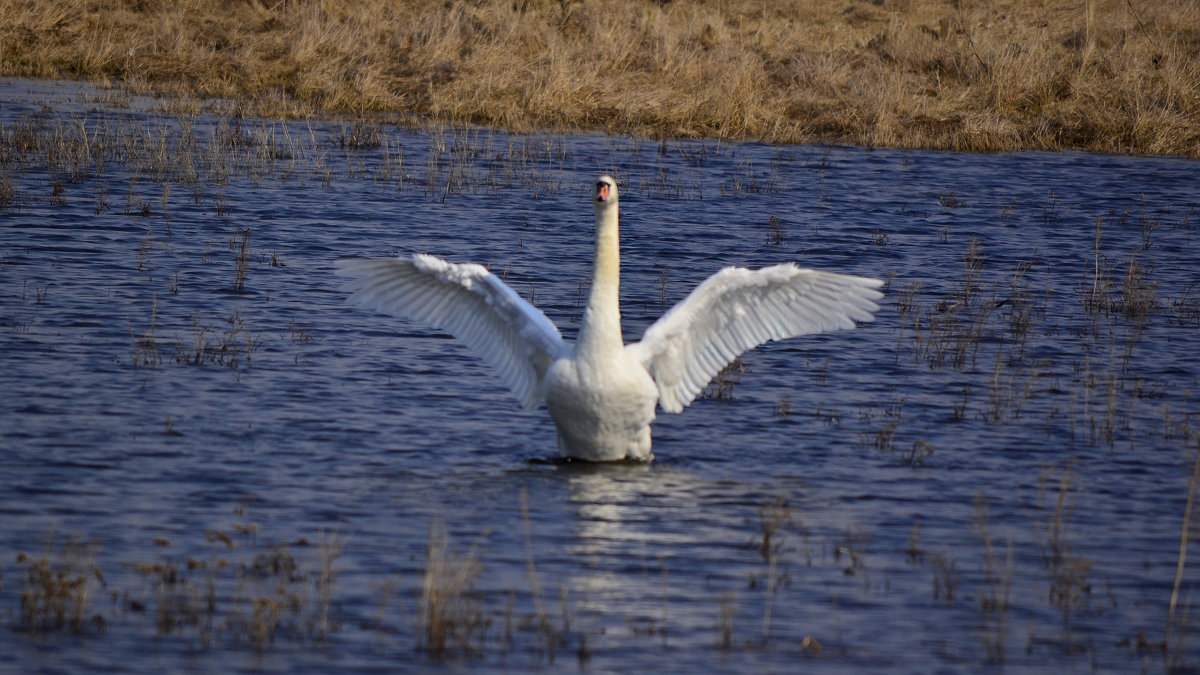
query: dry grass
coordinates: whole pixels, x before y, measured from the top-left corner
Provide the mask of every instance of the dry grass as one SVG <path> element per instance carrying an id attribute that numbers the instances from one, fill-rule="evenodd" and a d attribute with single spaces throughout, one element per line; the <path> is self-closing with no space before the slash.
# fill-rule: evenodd
<path id="1" fill-rule="evenodd" d="M 981 493 L 977 493 L 975 523 L 985 550 L 985 573 L 986 585 L 979 599 L 986 627 L 983 638 L 987 650 L 989 663 L 1000 664 L 1004 663 L 1006 655 L 1010 590 L 1013 573 L 1013 560 L 1012 541 L 1008 540 L 1005 566 L 1001 570 L 989 527 L 989 512 L 987 498 Z"/>
<path id="2" fill-rule="evenodd" d="M 192 316 L 193 327 L 191 344 L 185 343 L 183 338 L 177 338 L 173 346 L 175 361 L 180 364 L 197 365 L 212 364 L 226 366 L 236 371 L 244 365 L 248 368 L 256 351 L 261 344 L 261 339 L 250 331 L 245 320 L 235 307 L 226 320 L 229 327 L 227 331 L 214 330 L 206 325 L 202 325 L 200 311 L 195 311 Z M 143 356 L 146 352 L 144 337 L 141 343 L 135 340 L 135 363 L 141 365 L 158 365 L 150 362 Z"/>
<path id="3" fill-rule="evenodd" d="M 713 400 L 727 401 L 732 399 L 733 390 L 748 369 L 740 357 L 737 357 L 719 371 L 712 381 L 701 394 L 701 398 Z"/>
<path id="4" fill-rule="evenodd" d="M 214 547 L 211 560 L 170 554 L 171 542 L 163 537 L 153 542 L 159 553 L 157 561 L 125 563 L 121 566 L 142 576 L 143 586 L 140 590 L 111 591 L 115 609 L 121 606 L 133 615 L 144 614 L 153 618 L 158 635 L 193 634 L 202 649 L 215 648 L 226 641 L 248 644 L 261 651 L 278 642 L 320 643 L 340 627 L 331 615 L 336 607 L 335 588 L 337 573 L 334 565 L 347 542 L 335 532 L 322 534 L 313 546 L 304 538 L 292 545 L 312 550 L 306 559 L 293 552 L 291 546 L 257 543 L 258 524 L 237 523 L 231 533 L 218 530 L 205 530 L 205 538 Z"/>
<path id="5" fill-rule="evenodd" d="M 17 562 L 24 567 L 24 582 L 20 597 L 20 618 L 16 628 L 31 633 L 65 630 L 78 634 L 94 631 L 103 632 L 107 623 L 101 614 L 93 612 L 91 600 L 104 585 L 103 573 L 93 564 L 100 544 L 75 536 L 56 549 L 53 532 L 47 539 L 45 550 L 40 557 L 35 558 L 23 553 L 17 556 Z"/>
<path id="6" fill-rule="evenodd" d="M 481 653 L 490 619 L 483 610 L 481 596 L 473 591 L 473 587 L 483 568 L 475 546 L 465 554 L 450 553 L 448 536 L 441 525 L 431 525 L 420 602 L 418 648 L 435 656 L 458 653 L 470 655 Z"/>
<path id="7" fill-rule="evenodd" d="M 1164 641 L 1168 654 L 1168 661 L 1171 667 L 1183 668 L 1184 636 L 1187 620 L 1177 615 L 1179 593 L 1186 566 L 1186 554 L 1197 485 L 1200 480 L 1200 449 L 1198 449 L 1192 471 L 1181 528 L 1180 545 L 1177 566 L 1168 608 L 1168 613 Z"/>
<path id="8" fill-rule="evenodd" d="M 182 105 L 195 105 L 195 97 L 236 99 L 235 109 L 267 116 L 303 116 L 321 112 L 387 112 L 526 130 L 537 127 L 602 129 L 655 135 L 754 138 L 777 142 L 833 141 L 857 144 L 983 151 L 1076 147 L 1099 151 L 1200 155 L 1200 31 L 1195 0 L 1063 0 L 966 3 L 931 0 L 875 0 L 869 3 L 733 0 L 691 3 L 642 0 L 546 0 L 439 2 L 230 0 L 219 7 L 197 0 L 172 3 L 138 0 L 0 0 L 0 75 L 81 78 L 183 97 Z"/>
<path id="9" fill-rule="evenodd" d="M 1051 605 L 1061 610 L 1064 629 L 1068 627 L 1072 616 L 1083 609 L 1090 601 L 1092 586 L 1087 579 L 1094 562 L 1074 553 L 1074 543 L 1070 530 L 1079 489 L 1074 471 L 1074 461 L 1057 471 L 1056 477 L 1053 470 L 1048 470 L 1043 474 L 1038 493 L 1039 510 L 1035 518 L 1035 536 L 1041 549 L 1043 563 L 1050 573 L 1050 584 L 1048 597 Z M 1057 494 L 1051 507 L 1049 484 L 1057 477 Z"/>

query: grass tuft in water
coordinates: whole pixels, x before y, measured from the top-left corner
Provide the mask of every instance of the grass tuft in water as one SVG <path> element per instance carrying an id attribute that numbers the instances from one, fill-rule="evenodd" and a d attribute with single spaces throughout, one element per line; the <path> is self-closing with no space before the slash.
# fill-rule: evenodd
<path id="1" fill-rule="evenodd" d="M 241 232 L 240 239 L 240 243 L 236 243 L 232 238 L 230 241 L 230 249 L 236 251 L 235 262 L 235 272 L 232 287 L 234 291 L 241 293 L 244 289 L 248 274 L 249 254 L 249 245 L 251 230 L 248 228 Z"/>
<path id="2" fill-rule="evenodd" d="M 933 586 L 932 591 L 933 599 L 953 602 L 957 596 L 962 582 L 962 578 L 957 565 L 957 560 L 944 552 L 938 552 L 927 556 L 932 574 L 932 580 Z"/>
<path id="3" fill-rule="evenodd" d="M 735 592 L 729 591 L 722 595 L 719 602 L 718 633 L 717 647 L 721 649 L 731 649 L 734 645 L 734 627 L 737 610 L 737 596 Z"/>
<path id="4" fill-rule="evenodd" d="M 722 401 L 727 401 L 733 399 L 733 391 L 735 387 L 748 370 L 739 355 L 721 369 L 702 393 L 701 397 L 706 399 Z"/>
<path id="5" fill-rule="evenodd" d="M 53 532 L 47 539 L 43 553 L 36 558 L 23 553 L 17 556 L 17 561 L 23 568 L 18 629 L 30 633 L 65 631 L 76 634 L 105 631 L 107 622 L 103 615 L 94 611 L 91 605 L 93 595 L 105 585 L 103 574 L 94 562 L 99 546 L 98 542 L 85 540 L 79 536 L 73 536 L 60 546 L 56 547 Z"/>
<path id="6" fill-rule="evenodd" d="M 143 589 L 112 593 L 132 615 L 152 615 L 156 631 L 161 635 L 192 635 L 201 649 L 211 649 L 226 643 L 244 643 L 262 651 L 281 641 L 316 645 L 341 628 L 334 617 L 337 572 L 335 564 L 346 542 L 335 533 L 322 535 L 311 556 L 299 557 L 293 550 L 314 548 L 305 538 L 288 545 L 276 543 L 258 544 L 258 526 L 253 524 L 234 524 L 233 534 L 220 530 L 207 530 L 206 539 L 214 547 L 207 559 L 171 555 L 172 543 L 160 537 L 154 544 L 163 551 L 153 562 L 125 563 L 121 566 L 143 577 Z"/>
<path id="7" fill-rule="evenodd" d="M 1041 550 L 1043 564 L 1049 571 L 1051 576 L 1048 597 L 1050 604 L 1061 612 L 1064 631 L 1069 628 L 1072 615 L 1084 608 L 1089 601 L 1092 589 L 1087 577 L 1093 565 L 1092 561 L 1074 554 L 1069 530 L 1075 507 L 1075 496 L 1078 488 L 1072 463 L 1055 471 L 1049 469 L 1043 476 L 1039 488 L 1039 508 L 1035 522 L 1035 534 Z M 1055 477 L 1057 472 L 1057 488 L 1052 505 L 1047 504 L 1048 485 Z"/>
<path id="8" fill-rule="evenodd" d="M 174 345 L 174 356 L 178 363 L 190 365 L 202 365 L 211 364 L 224 366 L 237 370 L 243 363 L 248 367 L 255 353 L 261 344 L 261 339 L 252 333 L 238 309 L 234 309 L 226 320 L 229 329 L 222 331 L 217 331 L 202 325 L 199 311 L 192 313 L 193 327 L 191 343 L 186 345 L 182 339 L 177 339 Z"/>
<path id="9" fill-rule="evenodd" d="M 784 241 L 785 227 L 781 219 L 778 216 L 772 215 L 768 218 L 766 240 L 767 244 L 773 246 L 782 246 Z"/>
<path id="10" fill-rule="evenodd" d="M 1010 590 L 1013 574 L 1013 551 L 1011 539 L 1008 541 L 1004 567 L 1000 566 L 988 525 L 989 519 L 988 501 L 982 493 L 976 493 L 976 505 L 975 524 L 984 546 L 985 553 L 984 570 L 985 587 L 980 596 L 980 609 L 984 616 L 985 628 L 983 639 L 987 653 L 987 660 L 991 663 L 1003 664 L 1006 659 Z"/>
<path id="11" fill-rule="evenodd" d="M 482 652 L 490 617 L 484 612 L 481 596 L 473 591 L 473 586 L 483 570 L 476 545 L 464 553 L 450 552 L 448 535 L 442 525 L 434 523 L 430 527 L 419 607 L 419 623 L 417 648 L 436 657 L 442 657 L 456 654 L 471 657 L 477 656 Z"/>
<path id="12" fill-rule="evenodd" d="M 153 367 L 162 364 L 162 357 L 159 350 L 156 332 L 157 316 L 157 297 L 152 295 L 152 303 L 150 325 L 147 330 L 133 337 L 134 354 L 133 361 L 135 366 Z"/>

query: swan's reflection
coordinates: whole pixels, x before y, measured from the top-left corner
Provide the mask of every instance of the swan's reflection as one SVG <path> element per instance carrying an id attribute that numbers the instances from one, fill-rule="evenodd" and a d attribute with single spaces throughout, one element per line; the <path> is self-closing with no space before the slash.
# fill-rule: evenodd
<path id="1" fill-rule="evenodd" d="M 691 593 L 685 589 L 672 591 L 672 575 L 681 572 L 694 582 L 697 570 L 691 566 L 705 564 L 693 554 L 700 549 L 711 550 L 715 538 L 727 540 L 733 536 L 728 524 L 717 521 L 703 507 L 711 487 L 691 472 L 658 464 L 568 465 L 561 467 L 568 475 L 571 502 L 577 508 L 577 539 L 570 551 L 582 564 L 582 572 L 568 584 L 578 608 L 588 613 L 622 616 L 625 621 L 665 619 L 664 613 L 674 592 Z"/>

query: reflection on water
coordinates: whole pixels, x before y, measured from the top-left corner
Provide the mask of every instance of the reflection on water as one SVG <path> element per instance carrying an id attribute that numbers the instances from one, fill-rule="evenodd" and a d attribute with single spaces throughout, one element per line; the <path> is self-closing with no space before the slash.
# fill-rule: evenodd
<path id="1" fill-rule="evenodd" d="M 1179 159 L 1031 153 L 979 155 L 535 134 L 521 137 L 475 129 L 402 129 L 374 120 L 285 123 L 162 114 L 160 104 L 61 84 L 4 81 L 0 102 L 0 510 L 1 648 L 17 669 L 375 670 L 462 663 L 481 668 L 794 670 L 900 672 L 997 667 L 1119 670 L 1197 666 L 1193 564 L 1186 565 L 1175 588 L 1182 520 L 1200 434 L 1200 292 L 1196 291 L 1198 165 Z M 788 262 L 887 279 L 888 293 L 877 321 L 858 330 L 769 345 L 750 354 L 728 401 L 706 398 L 654 424 L 656 463 L 597 467 L 534 462 L 556 454 L 553 428 L 543 411 L 524 411 L 472 355 L 441 333 L 349 307 L 330 266 L 337 257 L 420 251 L 487 264 L 573 336 L 581 315 L 593 244 L 588 185 L 601 172 L 622 180 L 623 315 L 630 340 L 721 265 Z"/>
<path id="2" fill-rule="evenodd" d="M 606 613 L 623 612 L 632 603 L 661 593 L 664 580 L 633 576 L 623 573 L 628 566 L 643 565 L 661 569 L 665 576 L 668 572 L 665 560 L 654 560 L 652 556 L 661 545 L 685 551 L 701 542 L 700 538 L 689 533 L 662 530 L 663 520 L 671 513 L 694 513 L 702 507 L 697 492 L 700 486 L 696 477 L 686 472 L 653 469 L 647 465 L 624 465 L 615 467 L 588 467 L 572 470 L 568 482 L 571 502 L 577 515 L 578 538 L 571 550 L 572 555 L 584 561 L 584 574 L 571 578 L 571 590 L 584 595 L 582 610 Z M 643 583 L 631 586 L 630 579 L 640 579 Z"/>

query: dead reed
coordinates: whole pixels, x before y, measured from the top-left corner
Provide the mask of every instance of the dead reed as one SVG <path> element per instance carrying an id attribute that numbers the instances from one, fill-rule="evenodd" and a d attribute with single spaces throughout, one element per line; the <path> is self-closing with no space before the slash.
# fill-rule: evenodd
<path id="1" fill-rule="evenodd" d="M 1168 667 L 1183 667 L 1182 659 L 1184 652 L 1184 630 L 1188 621 L 1177 613 L 1180 590 L 1186 565 L 1186 558 L 1193 506 L 1195 501 L 1197 485 L 1200 480 L 1200 446 L 1198 446 L 1192 469 L 1181 527 L 1180 544 L 1175 575 L 1168 607 L 1164 644 L 1168 652 Z"/>
<path id="2" fill-rule="evenodd" d="M 958 569 L 956 560 L 943 551 L 932 554 L 928 557 L 932 575 L 932 595 L 935 600 L 954 601 L 958 595 L 962 581 L 961 574 Z"/>
<path id="3" fill-rule="evenodd" d="M 0 175 L 0 211 L 10 208 L 17 200 L 17 194 L 10 173 L 6 171 L 3 175 Z"/>
<path id="4" fill-rule="evenodd" d="M 179 557 L 171 555 L 172 542 L 164 538 L 156 539 L 155 546 L 162 553 L 152 562 L 126 562 L 122 566 L 142 577 L 143 585 L 138 589 L 111 592 L 129 615 L 152 615 L 155 629 L 160 635 L 191 634 L 202 649 L 214 648 L 219 640 L 248 644 L 261 651 L 282 640 L 317 644 L 340 627 L 332 614 L 335 606 L 336 562 L 346 542 L 335 533 L 322 534 L 314 546 L 303 538 L 289 546 L 276 543 L 258 543 L 258 525 L 238 523 L 230 531 L 208 530 L 204 536 L 213 548 L 208 559 L 193 556 Z M 293 551 L 298 548 L 311 549 L 311 555 L 305 557 Z"/>
<path id="5" fill-rule="evenodd" d="M 896 435 L 900 427 L 904 404 L 904 400 L 900 399 L 876 410 L 864 411 L 860 416 L 866 421 L 872 421 L 877 417 L 882 418 L 882 424 L 876 430 L 860 432 L 859 439 L 862 444 L 883 452 L 891 453 L 895 448 L 894 444 Z M 913 452 L 900 461 L 914 467 L 919 451 L 918 446 L 914 445 Z M 919 459 L 923 460 L 927 453 Z"/>
<path id="6" fill-rule="evenodd" d="M 133 361 L 135 366 L 153 367 L 162 363 L 162 357 L 160 352 L 156 333 L 157 313 L 157 297 L 152 295 L 152 303 L 150 325 L 147 330 L 133 337 L 134 349 Z"/>
<path id="7" fill-rule="evenodd" d="M 787 143 L 823 140 L 874 146 L 931 147 L 971 151 L 1076 147 L 1099 151 L 1200 155 L 1200 71 L 1193 67 L 1200 52 L 1192 3 L 1182 0 L 1148 4 L 1108 0 L 950 4 L 928 0 L 854 4 L 787 2 L 664 3 L 642 0 L 445 3 L 236 3 L 215 14 L 199 0 L 165 5 L 92 0 L 70 7 L 48 0 L 3 0 L 0 4 L 0 76 L 83 78 L 179 96 L 179 109 L 195 109 L 198 97 L 225 100 L 206 104 L 272 117 L 305 116 L 320 112 L 381 111 L 524 130 L 535 128 L 588 128 L 666 136 L 755 138 Z"/>
<path id="8" fill-rule="evenodd" d="M 483 610 L 481 597 L 471 589 L 483 570 L 476 545 L 464 553 L 451 553 L 448 548 L 448 538 L 443 526 L 432 524 L 430 530 L 419 608 L 418 648 L 438 657 L 454 654 L 473 656 L 482 651 L 490 618 Z"/>
<path id="9" fill-rule="evenodd" d="M 736 594 L 732 592 L 728 592 L 722 595 L 719 603 L 718 636 L 717 646 L 722 649 L 731 649 L 734 645 L 734 627 L 737 607 Z"/>
<path id="10" fill-rule="evenodd" d="M 92 597 L 105 585 L 103 572 L 94 564 L 99 542 L 86 540 L 79 536 L 72 536 L 66 543 L 56 547 L 52 532 L 47 538 L 45 550 L 36 558 L 24 553 L 18 554 L 17 561 L 23 568 L 23 584 L 20 597 L 19 629 L 32 633 L 66 630 L 73 633 L 104 632 L 107 622 L 104 616 L 92 608 Z"/>
<path id="11" fill-rule="evenodd" d="M 785 227 L 779 217 L 773 215 L 769 217 L 767 225 L 768 231 L 766 237 L 766 241 L 768 245 L 779 246 L 783 245 L 785 231 Z"/>
<path id="12" fill-rule="evenodd" d="M 240 243 L 235 239 L 231 239 L 229 245 L 230 249 L 236 251 L 235 260 L 235 269 L 234 278 L 232 286 L 234 291 L 239 293 L 243 292 L 248 273 L 248 249 L 251 231 L 249 227 L 240 233 Z"/>
<path id="13" fill-rule="evenodd" d="M 948 365 L 961 370 L 975 364 L 983 339 L 991 328 L 992 314 L 997 305 L 994 295 L 988 298 L 983 295 L 982 281 L 986 262 L 979 240 L 973 236 L 962 259 L 963 272 L 952 293 L 938 302 L 922 314 L 916 299 L 921 290 L 920 282 L 916 282 L 900 297 L 899 306 L 902 317 L 911 322 L 914 329 L 913 340 L 914 354 L 920 359 L 925 360 L 935 369 Z"/>
<path id="14" fill-rule="evenodd" d="M 1069 628 L 1072 616 L 1083 609 L 1089 601 L 1092 588 L 1087 579 L 1094 562 L 1074 554 L 1070 527 L 1075 507 L 1075 496 L 1078 488 L 1073 463 L 1057 470 L 1057 487 L 1052 506 L 1047 503 L 1048 492 L 1047 488 L 1055 472 L 1051 470 L 1043 474 L 1039 489 L 1039 510 L 1035 519 L 1035 530 L 1042 555 L 1043 564 L 1049 571 L 1051 576 L 1048 594 L 1049 603 L 1061 611 L 1063 628 Z"/>
<path id="15" fill-rule="evenodd" d="M 984 640 L 988 655 L 988 661 L 992 663 L 1004 663 L 1006 656 L 1010 591 L 1013 573 L 1013 553 L 1011 539 L 1008 543 L 1004 567 L 1000 566 L 988 525 L 989 512 L 987 498 L 981 493 L 976 495 L 976 510 L 975 523 L 984 546 L 985 554 L 985 567 L 984 571 L 986 587 L 980 597 L 980 608 L 987 624 L 987 631 L 984 636 Z"/>
<path id="16" fill-rule="evenodd" d="M 780 573 L 781 554 L 787 532 L 796 526 L 792 510 L 786 499 L 778 498 L 758 510 L 761 538 L 757 543 L 760 554 L 767 565 L 764 579 L 765 595 L 761 634 L 761 641 L 765 645 L 770 634 L 772 607 L 776 592 L 782 582 L 786 582 L 786 572 Z"/>
<path id="17" fill-rule="evenodd" d="M 192 313 L 192 333 L 190 343 L 178 337 L 173 344 L 174 357 L 177 363 L 196 366 L 209 364 L 224 366 L 237 370 L 244 365 L 248 368 L 254 355 L 263 342 L 260 337 L 250 331 L 246 321 L 236 307 L 226 319 L 228 329 L 216 330 L 203 323 L 199 309 Z"/>
<path id="18" fill-rule="evenodd" d="M 721 369 L 702 393 L 700 398 L 723 401 L 731 400 L 733 396 L 733 390 L 742 377 L 748 370 L 741 358 L 737 357 Z"/>

